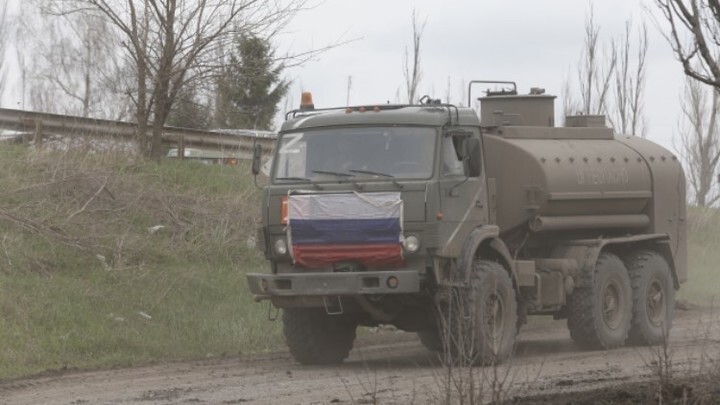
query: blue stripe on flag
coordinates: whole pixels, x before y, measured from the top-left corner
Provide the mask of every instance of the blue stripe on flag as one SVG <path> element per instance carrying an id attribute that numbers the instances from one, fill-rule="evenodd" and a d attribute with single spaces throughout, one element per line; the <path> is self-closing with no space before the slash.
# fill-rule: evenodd
<path id="1" fill-rule="evenodd" d="M 293 244 L 366 244 L 399 243 L 401 227 L 399 218 L 382 218 L 380 219 L 335 219 L 309 220 L 291 219 L 290 226 L 291 240 Z"/>

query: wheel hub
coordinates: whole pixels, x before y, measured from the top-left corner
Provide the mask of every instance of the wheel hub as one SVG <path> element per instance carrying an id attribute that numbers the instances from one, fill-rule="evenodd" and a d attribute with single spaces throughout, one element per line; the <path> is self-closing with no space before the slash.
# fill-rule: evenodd
<path id="1" fill-rule="evenodd" d="M 504 326 L 505 318 L 504 314 L 505 310 L 501 297 L 497 294 L 493 293 L 486 298 L 485 307 L 486 312 L 485 316 L 486 324 L 486 331 L 491 338 L 495 340 L 502 338 Z"/>
<path id="2" fill-rule="evenodd" d="M 648 286 L 646 303 L 647 315 L 651 324 L 659 328 L 665 320 L 665 302 L 664 291 L 659 280 L 655 279 Z"/>
<path id="3" fill-rule="evenodd" d="M 622 305 L 621 300 L 622 300 L 620 284 L 613 280 L 607 284 L 602 295 L 602 314 L 605 324 L 611 329 L 617 329 L 620 325 L 622 321 L 622 310 L 621 312 Z"/>

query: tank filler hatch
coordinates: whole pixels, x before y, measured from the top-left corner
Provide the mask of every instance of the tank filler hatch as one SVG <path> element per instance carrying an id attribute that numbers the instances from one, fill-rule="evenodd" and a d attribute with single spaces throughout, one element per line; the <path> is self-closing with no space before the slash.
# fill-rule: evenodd
<path id="1" fill-rule="evenodd" d="M 481 104 L 480 116 L 482 127 L 515 126 L 554 127 L 554 102 L 555 96 L 544 94 L 544 89 L 532 88 L 530 94 L 525 95 L 511 94 L 500 94 L 492 92 L 488 92 L 487 96 L 478 98 Z"/>

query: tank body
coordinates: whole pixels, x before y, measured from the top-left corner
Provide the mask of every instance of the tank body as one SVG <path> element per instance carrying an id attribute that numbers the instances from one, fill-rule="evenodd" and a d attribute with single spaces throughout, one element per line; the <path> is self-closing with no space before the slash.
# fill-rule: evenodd
<path id="1" fill-rule="evenodd" d="M 598 236 L 658 233 L 669 235 L 676 260 L 685 262 L 685 183 L 681 165 L 672 153 L 656 144 L 635 136 L 614 136 L 611 129 L 595 127 L 580 128 L 560 127 L 514 127 L 506 126 L 488 129 L 483 137 L 487 176 L 494 190 L 491 205 L 495 213 L 495 220 L 502 234 L 526 231 L 534 238 L 544 237 L 543 231 L 554 231 L 553 237 L 562 237 L 563 233 L 578 232 Z M 685 279 L 684 266 L 678 266 L 680 280 Z"/>
<path id="2" fill-rule="evenodd" d="M 611 133 L 588 128 L 573 130 L 563 128 L 565 133 L 576 132 L 581 134 L 585 132 L 589 139 L 546 139 L 530 137 L 534 131 L 532 127 L 512 128 L 505 126 L 503 135 L 491 134 L 484 137 L 488 178 L 495 178 L 496 190 L 497 223 L 504 232 L 529 222 L 538 216 L 542 217 L 604 215 L 628 215 L 643 214 L 652 197 L 652 181 L 650 172 L 641 155 L 636 151 L 613 139 Z M 603 140 L 600 135 L 607 133 Z"/>

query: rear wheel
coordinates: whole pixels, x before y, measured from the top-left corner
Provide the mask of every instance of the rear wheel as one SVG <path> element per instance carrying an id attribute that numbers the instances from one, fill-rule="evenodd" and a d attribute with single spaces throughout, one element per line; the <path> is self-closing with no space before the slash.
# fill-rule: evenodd
<path id="1" fill-rule="evenodd" d="M 632 296 L 629 276 L 625 266 L 618 256 L 608 252 L 602 252 L 598 258 L 595 267 L 593 281 L 586 280 L 591 286 L 576 288 L 568 298 L 568 326 L 572 339 L 581 347 L 587 349 L 609 349 L 623 346 L 628 337 L 632 312 Z"/>
<path id="2" fill-rule="evenodd" d="M 674 287 L 670 267 L 664 258 L 656 252 L 648 250 L 642 250 L 633 253 L 625 259 L 631 281 L 633 302 L 632 319 L 629 337 L 629 343 L 637 345 L 652 345 L 662 343 L 667 336 L 671 327 L 674 308 Z"/>
<path id="3" fill-rule="evenodd" d="M 319 364 L 334 364 L 341 363 L 348 355 L 353 345 L 357 324 L 340 315 L 328 315 L 323 309 L 309 308 L 298 308 L 292 309 L 288 308 L 283 310 L 283 330 L 288 348 L 295 360 L 304 365 Z"/>

